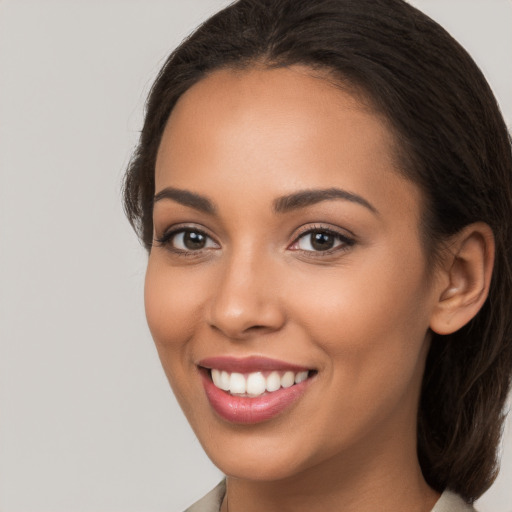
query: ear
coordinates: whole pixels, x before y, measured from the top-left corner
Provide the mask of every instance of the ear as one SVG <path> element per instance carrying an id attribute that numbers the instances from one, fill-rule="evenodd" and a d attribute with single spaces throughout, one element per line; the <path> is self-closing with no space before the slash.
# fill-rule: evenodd
<path id="1" fill-rule="evenodd" d="M 437 298 L 431 317 L 430 327 L 434 332 L 444 335 L 453 333 L 469 322 L 478 312 L 484 303 L 488 295 L 494 261 L 495 243 L 491 228 L 485 223 L 479 222 L 467 226 L 451 238 L 446 248 L 442 265 L 439 271 L 441 275 L 436 288 Z"/>

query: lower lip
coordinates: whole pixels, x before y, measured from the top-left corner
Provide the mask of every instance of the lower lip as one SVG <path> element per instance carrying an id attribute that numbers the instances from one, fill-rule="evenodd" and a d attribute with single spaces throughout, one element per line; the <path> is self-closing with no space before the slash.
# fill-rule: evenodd
<path id="1" fill-rule="evenodd" d="M 243 424 L 253 424 L 263 422 L 271 419 L 277 416 L 293 405 L 305 392 L 310 382 L 311 378 L 287 388 L 282 388 L 276 391 L 255 397 L 234 396 L 216 387 L 209 376 L 209 372 L 201 371 L 205 392 L 210 403 L 215 412 L 224 419 L 232 423 Z"/>

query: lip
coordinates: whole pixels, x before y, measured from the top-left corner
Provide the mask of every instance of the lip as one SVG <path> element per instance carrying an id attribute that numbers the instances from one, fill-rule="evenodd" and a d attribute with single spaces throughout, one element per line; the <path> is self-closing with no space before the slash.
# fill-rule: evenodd
<path id="1" fill-rule="evenodd" d="M 250 373 L 256 371 L 292 371 L 297 372 L 311 370 L 306 367 L 272 359 L 256 356 L 246 358 L 222 357 L 214 357 L 201 360 L 198 364 L 203 385 L 208 401 L 215 412 L 226 421 L 236 424 L 256 424 L 270 420 L 283 413 L 299 400 L 305 393 L 314 377 L 310 377 L 304 381 L 287 388 L 282 388 L 276 391 L 256 397 L 235 396 L 216 387 L 211 380 L 209 369 L 215 368 L 223 371 L 245 373 Z"/>
<path id="2" fill-rule="evenodd" d="M 259 371 L 289 371 L 298 372 L 312 370 L 312 368 L 302 366 L 278 360 L 260 356 L 251 356 L 242 358 L 238 358 L 230 356 L 217 356 L 203 359 L 198 362 L 198 366 L 209 369 L 215 368 L 222 371 L 244 373 L 249 373 Z"/>

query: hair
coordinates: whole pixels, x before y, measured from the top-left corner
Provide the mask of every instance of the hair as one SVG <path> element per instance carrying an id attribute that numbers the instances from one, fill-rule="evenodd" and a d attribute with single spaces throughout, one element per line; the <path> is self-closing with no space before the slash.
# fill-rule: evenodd
<path id="1" fill-rule="evenodd" d="M 492 228 L 497 249 L 489 296 L 481 310 L 468 324 L 453 334 L 443 336 L 433 333 L 425 370 L 418 414 L 418 458 L 427 483 L 440 492 L 449 487 L 471 503 L 493 483 L 498 471 L 498 450 L 504 418 L 504 406 L 511 382 L 512 360 L 512 166 L 511 140 L 495 99 L 483 75 L 466 51 L 438 24 L 402 0 L 238 0 L 207 20 L 168 57 L 149 94 L 141 137 L 126 173 L 124 187 L 124 202 L 126 214 L 147 250 L 151 250 L 153 231 L 152 216 L 155 162 L 163 130 L 178 98 L 193 85 L 217 69 L 243 69 L 260 64 L 269 68 L 304 65 L 314 70 L 324 70 L 342 86 L 347 84 L 369 98 L 375 111 L 384 116 L 392 127 L 400 154 L 400 172 L 421 188 L 425 199 L 422 230 L 433 255 L 448 237 L 471 223 L 482 220 Z"/>

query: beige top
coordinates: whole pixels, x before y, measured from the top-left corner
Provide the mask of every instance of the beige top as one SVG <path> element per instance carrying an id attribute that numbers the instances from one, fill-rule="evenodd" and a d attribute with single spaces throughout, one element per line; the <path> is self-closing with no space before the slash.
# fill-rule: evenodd
<path id="1" fill-rule="evenodd" d="M 211 491 L 201 499 L 191 506 L 184 512 L 219 512 L 221 504 L 225 494 L 225 480 L 223 480 Z M 476 512 L 476 510 L 471 506 L 467 504 L 457 495 L 449 491 L 445 491 L 435 505 L 431 512 Z"/>

